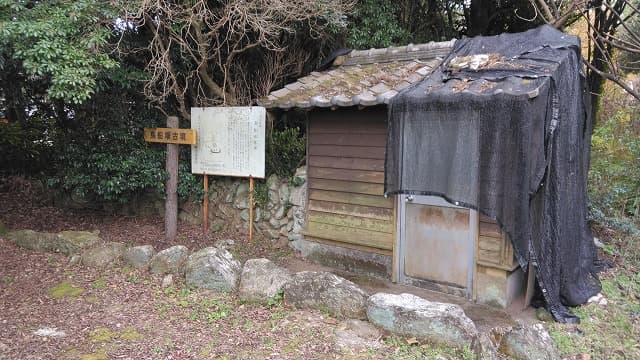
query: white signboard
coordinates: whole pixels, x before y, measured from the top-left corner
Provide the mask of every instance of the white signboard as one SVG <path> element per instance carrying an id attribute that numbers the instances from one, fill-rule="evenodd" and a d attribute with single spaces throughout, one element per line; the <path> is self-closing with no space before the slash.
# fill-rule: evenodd
<path id="1" fill-rule="evenodd" d="M 197 138 L 196 144 L 192 146 L 192 173 L 230 176 L 264 178 L 265 174 L 265 132 L 266 110 L 262 107 L 207 107 L 207 108 L 191 108 L 191 128 L 196 130 Z"/>

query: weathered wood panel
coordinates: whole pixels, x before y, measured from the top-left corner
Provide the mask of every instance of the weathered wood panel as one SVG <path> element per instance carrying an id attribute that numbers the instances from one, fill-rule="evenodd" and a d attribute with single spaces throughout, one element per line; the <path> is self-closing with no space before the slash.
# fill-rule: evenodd
<path id="1" fill-rule="evenodd" d="M 326 145 L 309 145 L 308 155 L 313 155 L 357 158 L 368 159 L 384 159 L 385 153 L 385 146 L 348 146 Z M 313 138 L 313 134 L 309 134 L 309 138 Z"/>
<path id="2" fill-rule="evenodd" d="M 384 191 L 384 184 L 375 184 L 363 182 L 350 181 L 309 178 L 308 180 L 309 184 L 309 188 L 321 190 L 328 190 L 374 195 L 382 195 Z"/>
<path id="3" fill-rule="evenodd" d="M 317 211 L 335 213 L 335 214 L 352 215 L 367 218 L 385 220 L 393 222 L 394 217 L 392 209 L 375 207 L 357 205 L 314 200 L 309 202 L 308 209 Z"/>
<path id="4" fill-rule="evenodd" d="M 324 114 L 323 118 L 318 118 L 317 121 L 311 121 L 309 124 L 309 132 L 315 134 L 324 133 L 347 134 L 377 134 L 386 135 L 386 111 L 375 114 L 358 114 L 358 111 L 342 111 Z"/>
<path id="5" fill-rule="evenodd" d="M 372 109 L 341 109 L 337 111 L 317 111 L 310 114 L 308 133 L 307 171 L 308 179 L 308 205 L 306 237 L 311 240 L 379 253 L 383 251 L 389 253 L 393 245 L 395 227 L 394 206 L 393 200 L 383 198 L 384 167 L 386 140 L 386 120 L 387 114 L 385 106 Z"/>
<path id="6" fill-rule="evenodd" d="M 309 143 L 313 145 L 331 145 L 354 146 L 371 146 L 371 144 L 385 144 L 386 140 L 386 134 L 356 134 L 334 133 L 316 133 L 313 137 L 309 139 Z"/>
<path id="7" fill-rule="evenodd" d="M 342 180 L 382 184 L 384 183 L 384 172 L 357 170 L 338 169 L 315 167 L 308 167 L 307 173 L 310 178 L 315 178 L 335 180 Z"/>
<path id="8" fill-rule="evenodd" d="M 394 229 L 393 224 L 386 220 L 367 218 L 356 216 L 330 213 L 315 211 L 310 211 L 309 214 L 313 219 L 315 221 L 320 223 L 354 228 L 385 233 L 393 233 Z"/>
<path id="9" fill-rule="evenodd" d="M 393 208 L 393 202 L 391 198 L 385 198 L 381 196 L 358 194 L 342 192 L 329 191 L 310 189 L 308 191 L 309 200 L 317 200 L 351 204 L 391 209 Z"/>
<path id="10" fill-rule="evenodd" d="M 343 157 L 321 156 L 309 156 L 307 164 L 310 168 L 317 167 L 344 169 L 362 170 L 384 172 L 384 159 L 373 159 L 353 158 Z"/>
<path id="11" fill-rule="evenodd" d="M 478 247 L 479 251 L 478 256 L 478 263 L 482 265 L 504 270 L 511 271 L 515 269 L 518 265 L 513 253 L 513 248 L 511 242 L 506 235 L 502 231 L 497 223 L 488 217 L 481 216 L 479 226 L 479 230 Z"/>
<path id="12" fill-rule="evenodd" d="M 362 229 L 325 224 L 313 221 L 308 221 L 305 235 L 337 241 L 372 247 L 381 249 L 392 250 L 393 237 L 392 234 L 372 231 Z"/>
<path id="13" fill-rule="evenodd" d="M 373 253 L 389 256 L 393 255 L 393 250 L 379 249 L 374 247 L 366 246 L 359 245 L 341 241 L 336 241 L 323 238 L 313 237 L 309 235 L 305 235 L 306 239 L 312 241 L 328 245 L 336 246 L 363 251 Z"/>

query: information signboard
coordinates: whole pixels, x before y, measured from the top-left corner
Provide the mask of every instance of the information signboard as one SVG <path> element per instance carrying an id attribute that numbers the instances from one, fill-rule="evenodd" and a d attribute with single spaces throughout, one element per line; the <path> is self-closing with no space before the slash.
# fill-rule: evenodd
<path id="1" fill-rule="evenodd" d="M 192 145 L 192 173 L 200 174 L 244 177 L 265 178 L 265 133 L 266 111 L 264 107 L 217 107 L 197 108 L 193 107 L 191 111 L 191 128 L 195 130 L 197 135 L 196 145 Z"/>

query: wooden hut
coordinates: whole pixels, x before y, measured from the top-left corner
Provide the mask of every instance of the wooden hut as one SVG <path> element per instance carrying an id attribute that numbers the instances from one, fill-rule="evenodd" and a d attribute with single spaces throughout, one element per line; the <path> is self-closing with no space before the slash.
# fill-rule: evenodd
<path id="1" fill-rule="evenodd" d="M 334 267 L 474 298 L 481 302 L 506 307 L 519 292 L 521 274 L 514 259 L 511 245 L 496 223 L 481 217 L 466 209 L 457 209 L 465 219 L 464 242 L 473 262 L 462 271 L 468 273 L 462 284 L 446 276 L 455 265 L 445 255 L 449 249 L 444 252 L 424 247 L 423 235 L 429 237 L 434 227 L 419 230 L 420 235 L 411 239 L 405 239 L 406 197 L 384 197 L 384 173 L 389 101 L 400 91 L 425 79 L 450 51 L 454 41 L 351 52 L 334 62 L 334 66 L 325 71 L 312 73 L 272 93 L 258 103 L 276 116 L 280 111 L 303 110 L 307 117 L 307 204 L 305 237 L 293 244 L 307 258 Z M 440 220 L 448 216 L 447 204 L 419 202 L 423 209 L 445 209 L 445 217 L 431 216 L 425 223 L 435 224 L 435 228 L 449 226 Z M 409 269 L 408 263 L 428 266 L 416 272 Z M 449 243 L 447 236 L 458 236 L 445 230 L 443 242 Z"/>

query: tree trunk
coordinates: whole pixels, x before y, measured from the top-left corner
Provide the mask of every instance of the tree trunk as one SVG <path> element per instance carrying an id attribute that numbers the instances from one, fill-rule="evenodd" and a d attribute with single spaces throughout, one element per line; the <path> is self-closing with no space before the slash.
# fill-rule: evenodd
<path id="1" fill-rule="evenodd" d="M 166 169 L 168 173 L 168 178 L 166 184 L 165 220 L 165 238 L 169 243 L 175 240 L 177 233 L 178 207 L 178 197 L 177 193 L 178 177 L 178 164 L 179 144 L 167 144 L 167 148 Z M 178 117 L 170 116 L 167 119 L 167 128 L 179 128 L 179 122 Z"/>

